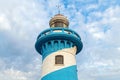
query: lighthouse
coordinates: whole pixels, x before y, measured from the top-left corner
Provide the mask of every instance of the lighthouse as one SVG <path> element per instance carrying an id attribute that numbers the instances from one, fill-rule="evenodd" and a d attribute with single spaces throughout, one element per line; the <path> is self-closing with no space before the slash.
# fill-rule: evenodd
<path id="1" fill-rule="evenodd" d="M 41 80 L 78 80 L 77 73 L 76 56 L 82 50 L 83 44 L 82 44 L 80 36 L 74 31 L 70 29 L 69 28 L 69 22 L 67 18 L 64 15 L 60 14 L 56 14 L 49 22 L 50 28 L 46 30 L 45 30 L 38 35 L 35 45 L 35 47 L 37 51 L 42 57 L 42 65 Z"/>

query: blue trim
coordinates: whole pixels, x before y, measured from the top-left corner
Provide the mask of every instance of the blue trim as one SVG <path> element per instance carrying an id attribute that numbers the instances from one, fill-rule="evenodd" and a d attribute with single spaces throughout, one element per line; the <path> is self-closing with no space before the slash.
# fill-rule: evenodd
<path id="1" fill-rule="evenodd" d="M 46 42 L 46 43 L 42 45 L 41 54 L 42 52 L 42 57 L 43 61 L 49 54 L 53 54 L 52 53 L 62 49 L 69 48 L 70 48 L 74 46 L 73 42 L 67 41 L 69 40 L 52 40 L 48 42 Z"/>
<path id="2" fill-rule="evenodd" d="M 77 73 L 77 68 L 75 64 L 74 66 L 72 66 L 58 70 L 54 72 L 52 72 L 48 74 L 41 78 L 43 79 L 40 80 L 78 80 Z"/>
<path id="3" fill-rule="evenodd" d="M 43 45 L 47 45 L 48 46 L 47 43 L 52 41 L 55 40 L 64 40 L 69 42 L 73 42 L 71 43 L 74 44 L 76 47 L 77 45 L 77 52 L 78 54 L 81 50 L 83 46 L 82 42 L 81 41 L 80 36 L 75 32 L 69 29 L 63 28 L 52 28 L 48 29 L 44 31 L 38 36 L 35 46 L 36 49 L 42 56 L 44 51 L 44 54 L 48 54 L 52 52 L 54 52 L 58 50 L 61 50 L 59 49 L 55 49 L 57 50 L 51 49 L 54 51 L 49 52 L 45 52 L 48 47 L 46 47 L 44 49 Z M 61 47 L 61 49 L 65 48 L 67 47 Z M 69 49 L 71 46 L 68 46 Z M 59 32 L 55 32 L 58 31 L 59 30 Z M 55 45 L 54 42 L 53 45 Z M 55 48 L 54 46 L 53 48 Z"/>

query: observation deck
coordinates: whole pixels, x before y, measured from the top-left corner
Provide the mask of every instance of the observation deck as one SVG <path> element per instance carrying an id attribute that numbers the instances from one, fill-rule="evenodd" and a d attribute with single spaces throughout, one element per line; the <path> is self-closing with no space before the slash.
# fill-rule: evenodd
<path id="1" fill-rule="evenodd" d="M 38 37 L 37 36 L 37 41 L 35 45 L 36 50 L 42 55 L 44 54 L 47 49 L 48 48 L 50 48 L 48 49 L 52 51 L 49 51 L 50 52 L 54 52 L 54 51 L 66 48 L 69 48 L 75 46 L 77 47 L 77 51 L 76 55 L 77 54 L 82 50 L 83 44 L 82 44 L 80 36 L 74 31 L 70 29 L 66 28 L 57 27 L 55 28 L 51 28 L 44 31 L 40 33 Z M 55 44 L 57 43 L 57 45 L 55 48 Z M 47 52 L 48 53 L 48 50 Z"/>

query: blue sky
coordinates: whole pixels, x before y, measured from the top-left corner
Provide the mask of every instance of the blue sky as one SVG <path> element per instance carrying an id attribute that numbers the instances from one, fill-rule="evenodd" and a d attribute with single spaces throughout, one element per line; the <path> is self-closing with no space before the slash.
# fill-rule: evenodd
<path id="1" fill-rule="evenodd" d="M 76 56 L 78 68 L 78 74 L 79 80 L 120 80 L 120 25 L 120 0 L 65 0 L 12 0 L 0 0 L 0 80 L 38 80 L 40 79 L 41 67 L 41 57 L 35 50 L 34 46 L 37 37 L 40 32 L 48 28 L 49 28 L 49 20 L 59 11 L 56 9 L 56 5 L 60 4 L 61 6 L 61 13 L 65 15 L 69 19 L 70 23 L 70 24 L 69 28 L 72 29 L 77 32 L 81 36 L 84 47 L 80 54 Z"/>

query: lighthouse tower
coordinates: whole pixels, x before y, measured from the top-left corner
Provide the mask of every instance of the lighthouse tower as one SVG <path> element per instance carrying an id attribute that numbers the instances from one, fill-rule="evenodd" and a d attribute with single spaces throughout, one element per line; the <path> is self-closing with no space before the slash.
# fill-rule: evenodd
<path id="1" fill-rule="evenodd" d="M 36 42 L 35 47 L 38 53 L 42 55 L 42 67 L 41 80 L 78 80 L 77 75 L 77 71 L 76 60 L 75 56 L 82 50 L 83 44 L 82 44 L 80 36 L 74 31 L 68 28 L 69 24 L 69 22 L 67 18 L 63 15 L 61 14 L 57 14 L 51 19 L 49 23 L 50 27 L 49 29 L 45 30 L 39 34 L 39 35 Z"/>

